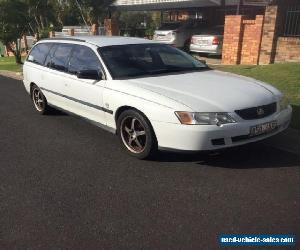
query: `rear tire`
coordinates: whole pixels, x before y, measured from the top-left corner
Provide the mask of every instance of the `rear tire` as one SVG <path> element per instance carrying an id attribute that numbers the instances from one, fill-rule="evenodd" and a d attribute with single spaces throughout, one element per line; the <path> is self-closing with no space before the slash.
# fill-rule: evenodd
<path id="1" fill-rule="evenodd" d="M 150 123 L 146 117 L 142 114 L 135 110 L 131 109 L 125 111 L 121 113 L 117 120 L 117 133 L 119 137 L 121 143 L 123 147 L 130 155 L 139 159 L 148 159 L 153 157 L 157 152 L 157 141 L 154 132 Z"/>
<path id="2" fill-rule="evenodd" d="M 186 53 L 190 53 L 190 39 L 187 39 L 184 44 L 183 51 L 188 52 Z"/>
<path id="3" fill-rule="evenodd" d="M 40 114 L 43 115 L 47 114 L 48 110 L 49 112 L 49 107 L 47 103 L 47 101 L 45 97 L 39 87 L 35 85 L 33 85 L 31 89 L 31 98 L 36 111 Z"/>

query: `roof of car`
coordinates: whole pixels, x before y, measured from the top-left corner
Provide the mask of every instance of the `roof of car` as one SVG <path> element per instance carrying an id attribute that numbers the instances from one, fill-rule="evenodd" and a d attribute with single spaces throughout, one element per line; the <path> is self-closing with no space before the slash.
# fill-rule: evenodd
<path id="1" fill-rule="evenodd" d="M 101 47 L 115 45 L 137 44 L 150 43 L 155 43 L 154 41 L 142 38 L 131 37 L 111 36 L 74 36 L 70 37 L 66 37 L 62 38 L 63 37 L 55 38 L 57 37 L 44 39 L 41 41 L 53 41 L 51 42 L 58 41 L 67 41 L 86 42 Z"/>

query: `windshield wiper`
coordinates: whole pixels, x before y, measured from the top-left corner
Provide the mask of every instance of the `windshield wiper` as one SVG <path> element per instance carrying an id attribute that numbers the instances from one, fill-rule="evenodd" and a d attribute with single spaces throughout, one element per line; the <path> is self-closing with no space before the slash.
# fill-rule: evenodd
<path id="1" fill-rule="evenodd" d="M 193 71 L 198 71 L 206 69 L 208 69 L 208 67 L 203 67 L 199 68 L 193 67 L 191 68 L 175 68 L 163 69 L 148 71 L 147 73 L 151 74 L 152 75 L 158 74 L 171 73 L 176 72 Z"/>
<path id="2" fill-rule="evenodd" d="M 210 69 L 209 67 L 200 67 L 198 68 L 195 67 L 191 68 L 169 68 L 153 70 L 149 71 L 134 73 L 127 75 L 122 76 L 115 79 L 123 79 L 132 78 L 149 76 L 153 76 L 163 74 L 172 73 L 185 72 L 198 71 Z"/>
<path id="3" fill-rule="evenodd" d="M 148 71 L 147 73 L 151 75 L 159 74 L 168 73 L 181 71 L 182 70 L 175 68 L 177 69 L 161 69 Z"/>

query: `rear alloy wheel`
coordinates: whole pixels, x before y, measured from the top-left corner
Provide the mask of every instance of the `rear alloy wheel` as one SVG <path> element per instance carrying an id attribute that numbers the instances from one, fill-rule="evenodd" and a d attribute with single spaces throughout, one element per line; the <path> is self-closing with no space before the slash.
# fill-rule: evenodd
<path id="1" fill-rule="evenodd" d="M 123 146 L 129 153 L 131 155 L 140 159 L 144 159 L 149 158 L 154 155 L 157 150 L 157 144 L 155 136 L 152 128 L 149 121 L 141 114 L 134 110 L 127 110 L 122 113 L 118 119 L 118 134 L 120 138 L 121 142 Z"/>
<path id="2" fill-rule="evenodd" d="M 39 88 L 35 85 L 32 88 L 31 95 L 33 103 L 35 108 L 39 113 L 43 115 L 44 114 L 48 111 L 48 107 L 46 98 L 45 97 Z"/>

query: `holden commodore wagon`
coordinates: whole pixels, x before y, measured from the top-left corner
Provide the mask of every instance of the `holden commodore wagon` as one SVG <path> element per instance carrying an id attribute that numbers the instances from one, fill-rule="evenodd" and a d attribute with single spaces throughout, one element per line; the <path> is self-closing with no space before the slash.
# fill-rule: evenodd
<path id="1" fill-rule="evenodd" d="M 24 65 L 24 85 L 32 100 L 37 112 L 44 115 L 53 107 L 80 116 L 117 135 L 126 151 L 137 158 L 143 159 L 154 155 L 158 150 L 181 151 L 190 151 L 213 150 L 245 144 L 267 138 L 286 129 L 291 119 L 292 109 L 281 92 L 268 84 L 252 79 L 212 70 L 191 56 L 171 46 L 144 39 L 123 37 L 93 37 L 55 38 L 42 40 L 33 47 Z"/>

